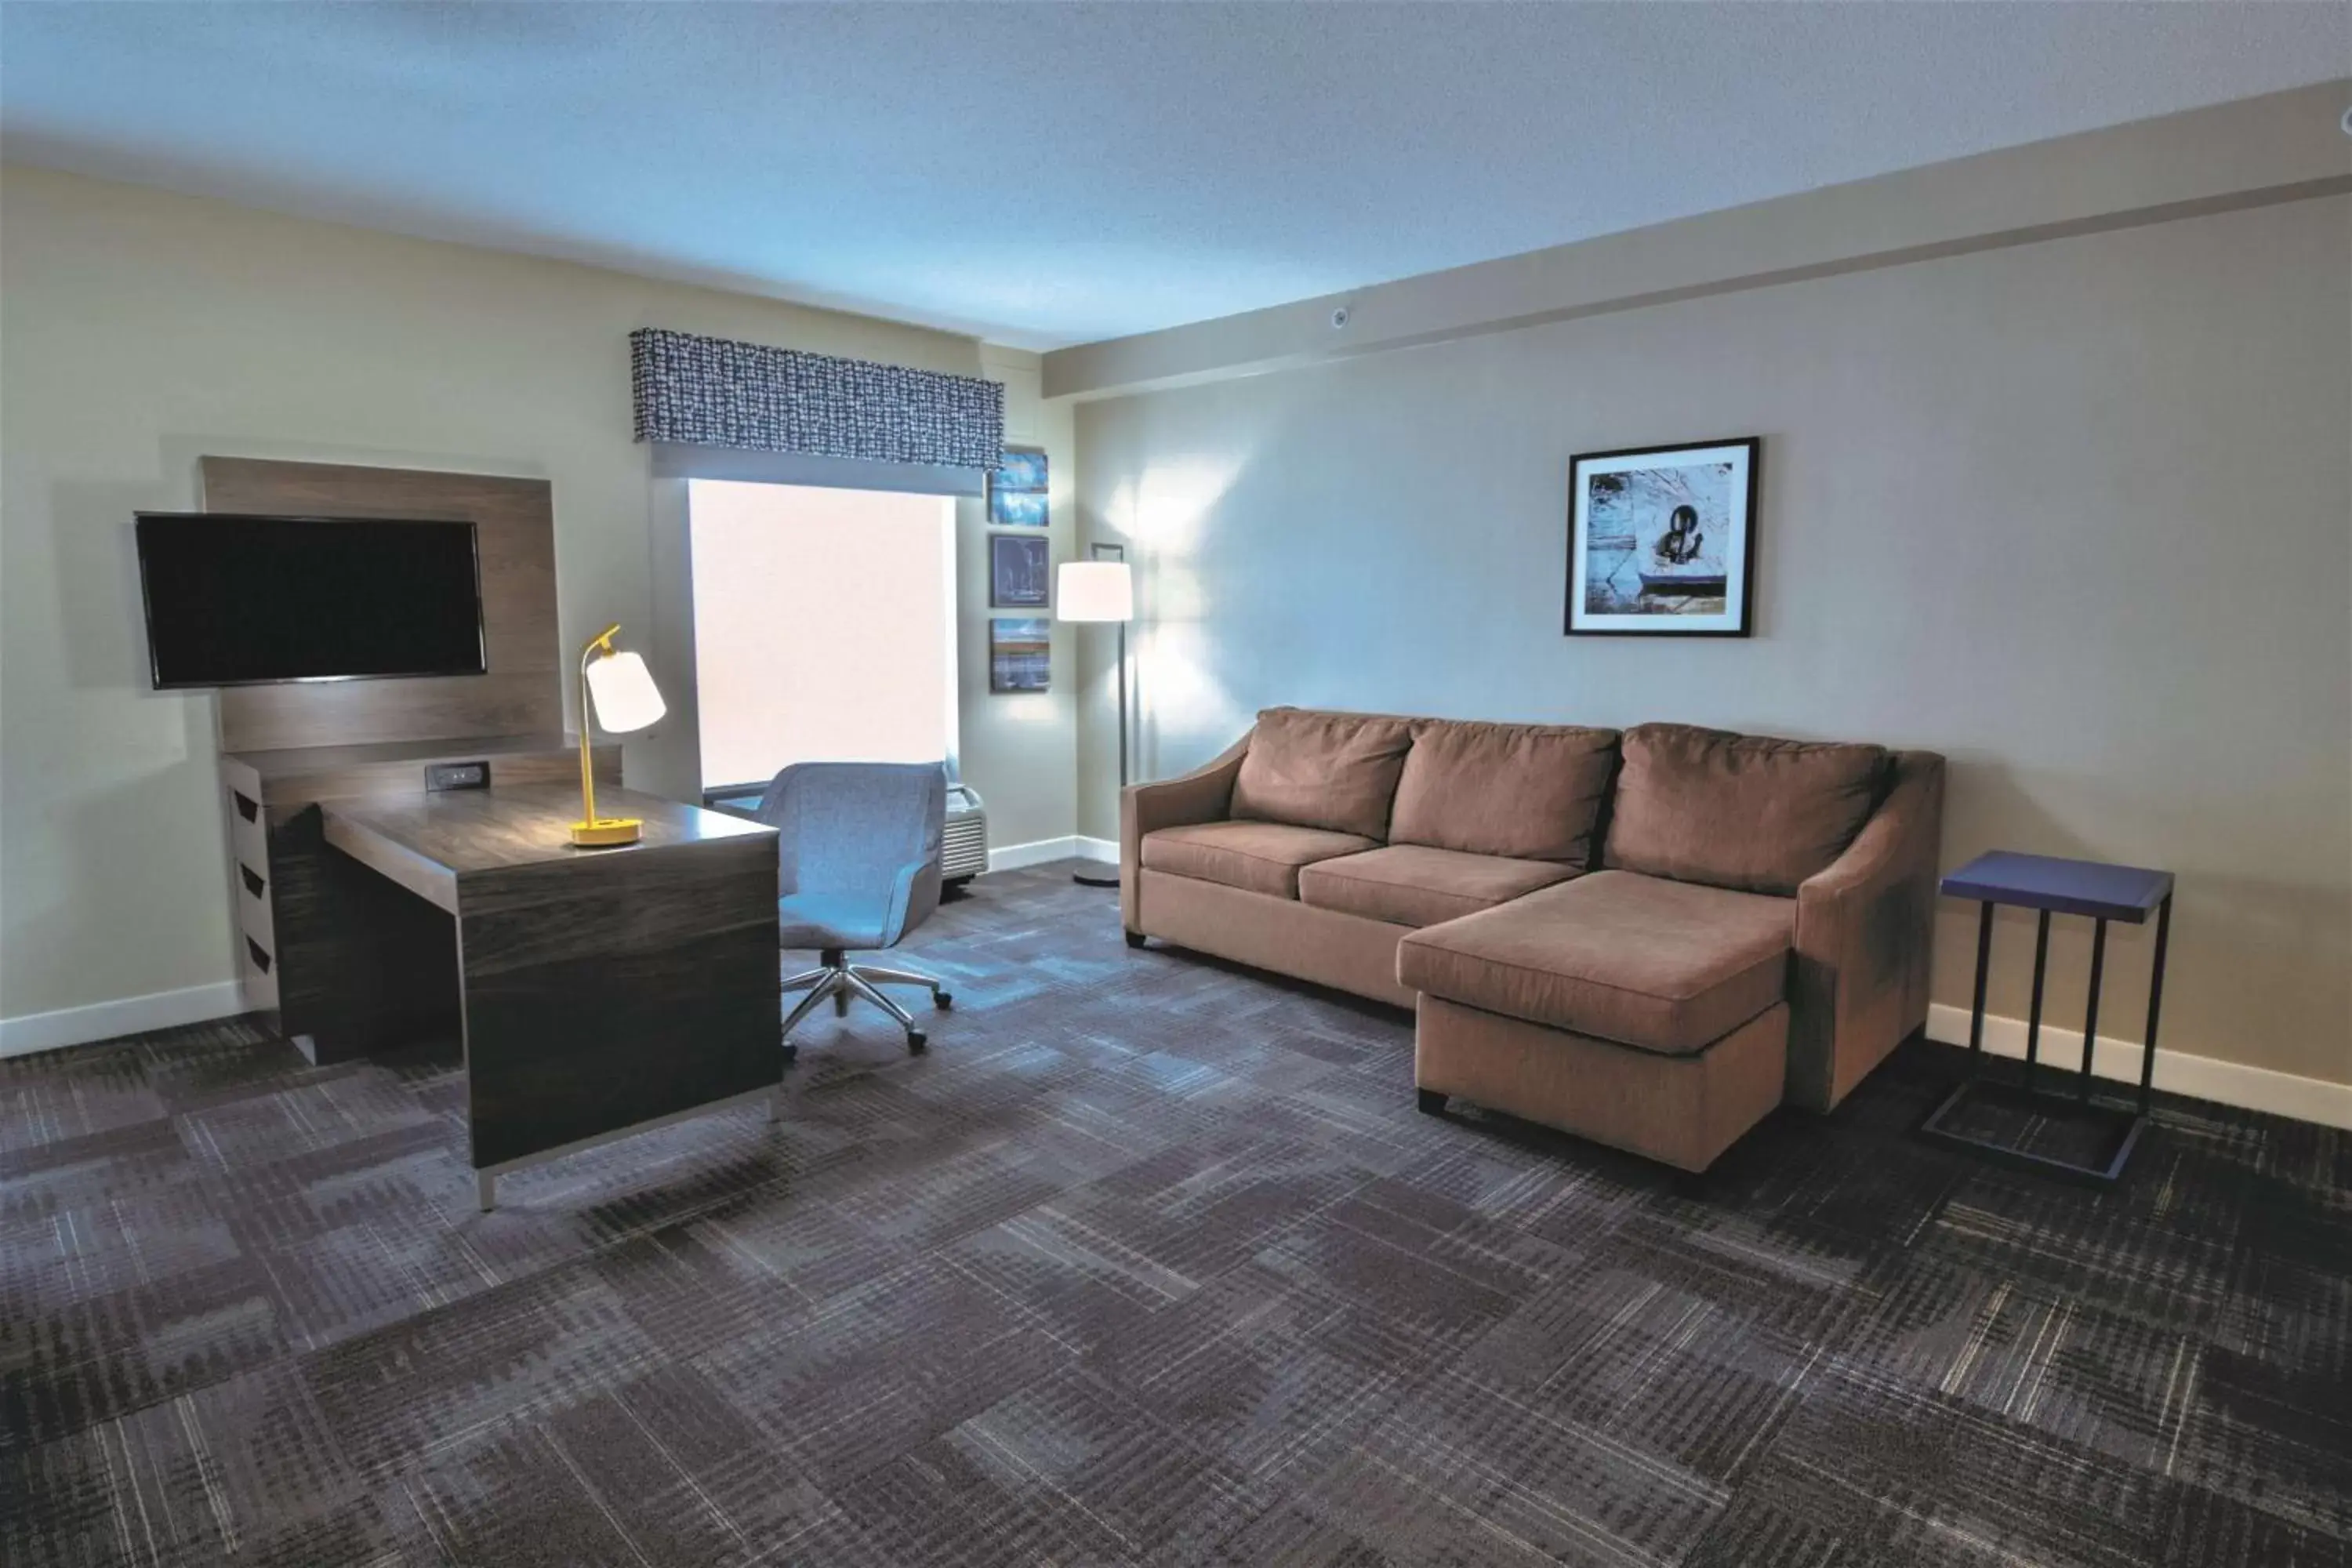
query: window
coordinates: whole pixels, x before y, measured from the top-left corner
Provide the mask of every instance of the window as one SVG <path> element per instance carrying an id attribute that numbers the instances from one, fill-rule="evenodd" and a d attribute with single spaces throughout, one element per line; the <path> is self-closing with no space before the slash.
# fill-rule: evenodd
<path id="1" fill-rule="evenodd" d="M 956 745 L 952 499 L 940 496 L 698 479 L 688 483 L 701 774 L 705 791 L 763 783 L 790 763 L 822 760 L 919 762 L 951 758 Z"/>

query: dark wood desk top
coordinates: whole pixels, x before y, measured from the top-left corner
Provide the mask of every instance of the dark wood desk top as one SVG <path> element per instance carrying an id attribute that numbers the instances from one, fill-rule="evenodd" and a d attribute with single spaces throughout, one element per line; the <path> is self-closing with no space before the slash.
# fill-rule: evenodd
<path id="1" fill-rule="evenodd" d="M 1997 850 L 1983 855 L 1942 879 L 1941 891 L 1948 896 L 2136 923 L 2141 922 L 2172 893 L 2174 875 L 2166 871 Z"/>
<path id="2" fill-rule="evenodd" d="M 638 845 L 586 849 L 569 843 L 569 827 L 580 818 L 581 799 L 576 786 L 534 785 L 322 802 L 326 842 L 454 913 L 458 882 L 470 876 L 549 863 L 592 860 L 607 862 L 664 849 L 723 840 L 774 837 L 775 830 L 763 824 L 624 789 L 599 789 L 597 802 L 600 816 L 635 816 L 644 822 Z"/>

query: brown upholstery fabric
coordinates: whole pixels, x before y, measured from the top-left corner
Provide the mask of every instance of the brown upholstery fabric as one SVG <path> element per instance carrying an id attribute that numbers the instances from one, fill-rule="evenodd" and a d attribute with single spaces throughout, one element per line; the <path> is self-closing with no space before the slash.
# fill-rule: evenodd
<path id="1" fill-rule="evenodd" d="M 1570 867 L 1551 863 L 1470 854 L 1417 845 L 1395 845 L 1309 865 L 1297 874 L 1298 896 L 1303 902 L 1413 928 L 1435 924 L 1486 909 L 1573 876 Z"/>
<path id="2" fill-rule="evenodd" d="M 1924 1026 L 1928 1009 L 1931 945 L 1940 855 L 1945 760 L 1932 752 L 1906 752 L 1895 754 L 1894 787 L 1850 847 L 1826 870 L 1800 886 L 1797 895 L 1796 951 L 1787 1099 L 1806 1109 L 1829 1111 L 1902 1040 Z"/>
<path id="3" fill-rule="evenodd" d="M 1877 803 L 1889 761 L 1885 749 L 1872 745 L 1804 742 L 1667 724 L 1643 724 L 1625 732 L 1603 863 L 1609 867 L 1753 892 L 1792 894 L 1802 881 L 1826 868 L 1850 844 Z"/>
<path id="4" fill-rule="evenodd" d="M 1278 708 L 1261 712 L 1235 780 L 1231 808 L 1233 817 L 1328 829 L 1378 840 L 1385 837 L 1397 784 L 1412 738 L 1412 721 L 1400 718 Z"/>
<path id="5" fill-rule="evenodd" d="M 1371 841 L 1360 836 L 1272 823 L 1233 821 L 1168 827 L 1147 836 L 1140 844 L 1142 867 L 1288 899 L 1297 898 L 1299 867 L 1322 859 L 1353 854 L 1374 847 Z"/>
<path id="6" fill-rule="evenodd" d="M 1664 1053 L 1696 1052 L 1784 998 L 1795 910 L 1793 901 L 1604 870 L 1409 936 L 1400 948 L 1399 980 L 1406 986 L 1488 1011 Z"/>
<path id="7" fill-rule="evenodd" d="M 1616 763 L 1616 731 L 1576 727 L 1502 724 L 1434 720 L 1417 724 L 1397 787 L 1388 837 L 1391 843 L 1423 845 L 1481 855 L 1555 861 L 1580 871 L 1591 865 L 1596 825 Z"/>
<path id="8" fill-rule="evenodd" d="M 1214 883 L 1144 868 L 1139 874 L 1139 930 L 1177 945 L 1329 986 L 1393 1006 L 1412 1008 L 1413 994 L 1397 984 L 1397 942 L 1409 928 Z"/>
<path id="9" fill-rule="evenodd" d="M 1667 1057 L 1494 1015 L 1425 994 L 1419 999 L 1414 1069 L 1418 1087 L 1538 1122 L 1690 1171 L 1703 1171 L 1779 1103 L 1783 1078 L 1789 1009 L 1776 1005 L 1698 1054 Z"/>
<path id="10" fill-rule="evenodd" d="M 1192 772 L 1171 779 L 1128 786 L 1122 793 L 1120 805 L 1120 902 L 1123 926 L 1129 931 L 1139 931 L 1137 903 L 1141 842 L 1146 836 L 1165 827 L 1221 821 L 1230 817 L 1230 795 L 1250 738 L 1245 735 L 1218 757 Z"/>

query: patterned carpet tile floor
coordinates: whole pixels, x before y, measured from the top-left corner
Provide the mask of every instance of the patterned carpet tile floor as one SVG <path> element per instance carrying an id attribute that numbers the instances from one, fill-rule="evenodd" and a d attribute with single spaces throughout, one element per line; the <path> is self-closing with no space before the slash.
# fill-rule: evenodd
<path id="1" fill-rule="evenodd" d="M 376 1564 L 1591 1564 L 1602 1568 L 1957 1564 L 2352 1566 L 2352 1135 L 2197 1102 L 2166 1099 L 2121 1187 L 2099 1193 L 1990 1167 L 1909 1136 L 1959 1066 L 1942 1047 L 1906 1046 L 1832 1118 L 1778 1112 L 1701 1181 L 1466 1108 L 1441 1121 L 1414 1110 L 1409 1016 L 1120 937 L 1112 898 L 1049 868 L 984 878 L 908 945 L 958 996 L 920 1058 L 871 1009 L 810 1027 L 779 1124 L 747 1108 L 697 1119 L 505 1178 L 497 1213 L 476 1213 L 452 1048 L 318 1069 L 247 1019 L 0 1063 L 0 1563 Z"/>

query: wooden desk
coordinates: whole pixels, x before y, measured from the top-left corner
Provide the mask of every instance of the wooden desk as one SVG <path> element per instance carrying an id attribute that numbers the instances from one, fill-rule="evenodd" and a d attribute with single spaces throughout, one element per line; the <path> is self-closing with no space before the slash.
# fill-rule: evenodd
<path id="1" fill-rule="evenodd" d="M 580 808 L 576 789 L 530 786 L 320 802 L 325 846 L 415 897 L 390 902 L 350 886 L 330 903 L 348 952 L 371 956 L 380 994 L 448 996 L 405 904 L 420 900 L 447 916 L 442 974 L 452 976 L 465 1053 L 471 1156 L 486 1211 L 501 1172 L 743 1099 L 778 1093 L 782 1068 L 779 1038 L 776 835 L 766 826 L 623 790 L 599 791 L 600 807 L 645 819 L 641 844 L 601 850 L 573 848 L 566 835 Z"/>

